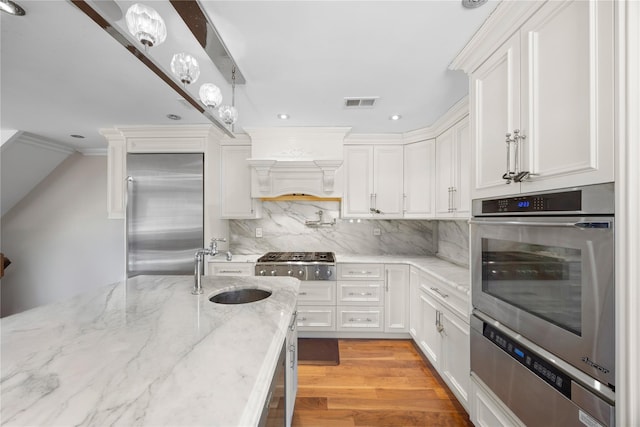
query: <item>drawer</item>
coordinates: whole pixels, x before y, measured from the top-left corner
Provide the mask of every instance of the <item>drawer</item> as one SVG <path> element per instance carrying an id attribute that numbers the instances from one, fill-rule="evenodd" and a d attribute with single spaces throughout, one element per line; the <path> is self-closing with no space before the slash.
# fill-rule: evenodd
<path id="1" fill-rule="evenodd" d="M 381 307 L 344 306 L 338 306 L 337 311 L 337 327 L 338 331 L 365 329 L 369 331 L 383 331 L 383 308 Z"/>
<path id="2" fill-rule="evenodd" d="M 442 282 L 426 273 L 420 273 L 420 289 L 422 289 L 462 318 L 468 321 L 470 308 L 469 305 L 469 296 L 462 292 L 447 284 Z"/>
<path id="3" fill-rule="evenodd" d="M 213 262 L 208 264 L 208 275 L 229 276 L 254 276 L 255 264 L 253 263 L 237 263 L 229 262 L 223 263 Z"/>
<path id="4" fill-rule="evenodd" d="M 334 306 L 297 306 L 297 326 L 299 331 L 335 331 L 336 307 Z"/>
<path id="5" fill-rule="evenodd" d="M 301 281 L 298 296 L 298 305 L 309 305 L 328 304 L 335 305 L 336 301 L 336 281 Z"/>
<path id="6" fill-rule="evenodd" d="M 346 263 L 338 263 L 337 266 L 338 276 L 338 280 L 349 280 L 372 279 L 384 280 L 384 264 Z"/>
<path id="7" fill-rule="evenodd" d="M 384 287 L 384 281 L 338 281 L 338 304 L 372 305 L 379 306 L 383 305 Z"/>

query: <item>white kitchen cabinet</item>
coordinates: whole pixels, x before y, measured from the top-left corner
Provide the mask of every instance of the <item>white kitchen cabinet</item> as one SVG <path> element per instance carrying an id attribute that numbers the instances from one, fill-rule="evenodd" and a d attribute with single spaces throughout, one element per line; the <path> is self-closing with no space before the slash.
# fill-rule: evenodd
<path id="1" fill-rule="evenodd" d="M 384 331 L 383 319 L 384 317 L 383 307 L 375 306 L 344 306 L 338 305 L 337 310 L 337 331 L 363 330 L 372 331 Z"/>
<path id="2" fill-rule="evenodd" d="M 471 375 L 470 386 L 469 411 L 470 420 L 477 427 L 524 427 L 524 425 L 493 393 L 483 382 L 474 375 Z"/>
<path id="3" fill-rule="evenodd" d="M 259 200 L 251 197 L 251 169 L 247 160 L 251 157 L 251 145 L 223 145 L 221 148 L 220 182 L 221 190 L 221 218 L 227 218 L 244 219 L 259 218 L 261 214 L 261 204 Z"/>
<path id="4" fill-rule="evenodd" d="M 409 332 L 409 294 L 410 268 L 408 265 L 396 264 L 385 264 L 385 287 L 384 308 L 385 320 L 384 331 L 388 333 Z"/>
<path id="5" fill-rule="evenodd" d="M 226 276 L 254 276 L 255 270 L 255 263 L 241 262 L 209 262 L 208 265 L 207 275 Z"/>
<path id="6" fill-rule="evenodd" d="M 342 214 L 343 218 L 358 217 L 373 217 L 386 219 L 401 218 L 403 213 L 403 145 L 345 145 L 344 150 L 345 165 L 344 196 L 342 207 Z"/>
<path id="7" fill-rule="evenodd" d="M 338 288 L 337 305 L 337 330 L 343 332 L 384 332 L 384 303 L 385 293 L 384 264 L 356 263 L 337 263 Z"/>
<path id="8" fill-rule="evenodd" d="M 470 214 L 470 204 L 471 200 L 470 189 L 470 178 L 469 169 L 470 165 L 469 148 L 469 123 L 468 118 L 464 118 L 436 138 L 435 151 L 436 164 L 435 169 L 435 217 L 440 218 L 468 218 Z"/>
<path id="9" fill-rule="evenodd" d="M 431 218 L 435 216 L 435 180 L 436 158 L 436 146 L 435 139 L 431 139 L 404 145 L 404 186 L 403 217 L 416 219 Z"/>
<path id="10" fill-rule="evenodd" d="M 286 426 L 291 426 L 292 422 L 298 385 L 298 337 L 296 321 L 297 323 L 297 310 L 293 315 L 287 331 L 286 340 L 286 368 L 285 379 L 286 401 Z"/>
<path id="11" fill-rule="evenodd" d="M 304 332 L 327 332 L 336 331 L 336 281 L 324 280 L 326 281 L 301 281 L 298 295 L 297 322 L 298 331 L 304 335 Z"/>
<path id="12" fill-rule="evenodd" d="M 472 132 L 472 198 L 479 198 L 607 182 L 614 180 L 614 12 L 614 2 L 588 1 L 545 2 L 513 35 L 497 48 L 485 47 L 487 52 L 492 52 L 470 76 L 470 104 Z M 516 130 L 525 138 L 518 141 L 519 152 L 507 159 L 506 134 Z M 508 168 L 512 171 L 517 170 L 531 173 L 520 183 L 508 183 L 502 177 Z"/>
<path id="13" fill-rule="evenodd" d="M 419 296 L 420 282 L 420 274 L 417 268 L 413 267 L 410 267 L 409 294 L 409 310 L 410 314 L 409 319 L 409 330 L 410 334 L 416 343 L 418 342 L 418 338 L 420 327 L 420 300 Z"/>
<path id="14" fill-rule="evenodd" d="M 416 330 L 417 344 L 435 368 L 464 407 L 468 407 L 469 392 L 470 356 L 468 308 L 464 310 L 467 315 L 461 315 L 460 308 L 466 306 L 459 304 L 452 305 L 449 300 L 457 293 L 455 289 L 425 273 L 419 273 L 419 282 L 417 310 L 418 309 Z"/>

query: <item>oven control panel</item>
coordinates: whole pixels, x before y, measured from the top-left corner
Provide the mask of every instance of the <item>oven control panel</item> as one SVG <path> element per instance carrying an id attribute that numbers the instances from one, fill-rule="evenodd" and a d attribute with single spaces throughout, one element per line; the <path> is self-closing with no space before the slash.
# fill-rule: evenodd
<path id="1" fill-rule="evenodd" d="M 548 384 L 571 400 L 571 381 L 570 377 L 527 348 L 499 331 L 495 328 L 484 322 L 483 329 L 483 335 L 498 347 L 509 355 Z"/>
<path id="2" fill-rule="evenodd" d="M 482 214 L 503 213 L 514 213 L 525 212 L 529 213 L 538 212 L 554 212 L 558 213 L 579 212 L 582 210 L 582 192 L 579 190 L 571 191 L 514 197 L 486 200 L 482 200 Z"/>

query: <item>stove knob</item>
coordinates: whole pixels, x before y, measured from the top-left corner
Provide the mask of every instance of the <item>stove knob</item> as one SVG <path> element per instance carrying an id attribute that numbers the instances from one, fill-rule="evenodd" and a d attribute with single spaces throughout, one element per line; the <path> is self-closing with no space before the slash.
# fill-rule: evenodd
<path id="1" fill-rule="evenodd" d="M 300 277 L 304 276 L 304 272 L 303 270 L 299 270 L 298 273 L 298 274 Z"/>
<path id="2" fill-rule="evenodd" d="M 265 276 L 266 272 L 266 270 L 260 270 L 259 274 L 262 276 Z"/>
<path id="3" fill-rule="evenodd" d="M 292 270 L 288 270 L 287 273 L 290 277 L 291 276 L 293 275 L 293 271 Z"/>
<path id="4" fill-rule="evenodd" d="M 332 272 L 329 268 L 326 272 L 326 277 L 330 277 L 332 274 Z"/>
<path id="5" fill-rule="evenodd" d="M 315 276 L 318 277 L 320 276 L 320 271 L 321 270 L 317 269 L 315 271 Z"/>
<path id="6" fill-rule="evenodd" d="M 276 270 L 272 270 L 271 272 L 271 276 L 276 276 Z"/>

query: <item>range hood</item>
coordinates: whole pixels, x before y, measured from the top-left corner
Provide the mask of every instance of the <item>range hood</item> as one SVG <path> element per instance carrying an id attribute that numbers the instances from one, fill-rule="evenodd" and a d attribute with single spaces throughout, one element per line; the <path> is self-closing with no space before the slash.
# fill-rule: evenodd
<path id="1" fill-rule="evenodd" d="M 342 197 L 341 167 L 343 162 L 343 146 L 344 138 L 351 128 L 347 127 L 279 127 L 277 128 L 250 128 L 245 130 L 251 138 L 251 157 L 248 162 L 252 169 L 252 197 L 256 198 L 275 197 L 288 194 L 308 194 L 318 197 Z"/>

